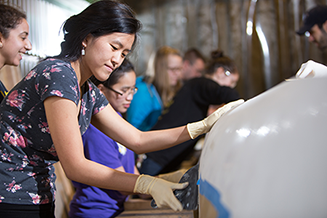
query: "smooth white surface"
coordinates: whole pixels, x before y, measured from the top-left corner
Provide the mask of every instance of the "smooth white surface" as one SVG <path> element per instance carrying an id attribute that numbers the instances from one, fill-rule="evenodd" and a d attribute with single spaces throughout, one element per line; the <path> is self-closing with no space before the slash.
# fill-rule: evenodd
<path id="1" fill-rule="evenodd" d="M 227 113 L 218 121 L 207 135 L 200 160 L 200 178 L 211 184 L 221 195 L 221 201 L 230 213 L 230 217 L 244 218 L 293 217 L 327 217 L 327 78 L 308 78 L 282 82 L 278 85 L 254 98 L 247 101 L 242 105 Z"/>

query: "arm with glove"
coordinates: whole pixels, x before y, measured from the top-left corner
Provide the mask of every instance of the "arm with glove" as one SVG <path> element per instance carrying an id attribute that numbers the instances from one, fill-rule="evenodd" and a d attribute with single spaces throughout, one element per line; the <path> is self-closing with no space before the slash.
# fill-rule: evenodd
<path id="1" fill-rule="evenodd" d="M 144 194 L 150 194 L 156 202 L 156 203 L 159 208 L 163 207 L 167 207 L 167 206 L 176 211 L 180 211 L 183 209 L 182 205 L 176 198 L 173 193 L 173 190 L 178 189 L 183 189 L 187 187 L 188 183 L 180 183 L 182 184 L 170 182 L 159 178 L 147 175 L 140 175 L 137 180 L 135 184 L 134 191 L 135 193 Z"/>
<path id="2" fill-rule="evenodd" d="M 142 175 L 138 177 L 134 189 L 134 193 L 146 194 L 150 194 L 154 199 L 158 207 L 163 207 L 167 206 L 171 207 L 174 211 L 179 211 L 183 209 L 182 205 L 176 198 L 173 193 L 173 190 L 178 189 L 183 189 L 187 187 L 188 183 L 178 183 L 184 174 L 188 169 L 182 169 L 171 173 L 163 174 L 158 175 L 158 177 L 154 177 L 146 175 Z M 193 139 L 200 135 L 208 132 L 215 123 L 224 113 L 237 106 L 243 103 L 245 101 L 241 99 L 233 102 L 231 102 L 222 107 L 218 109 L 208 117 L 200 121 L 192 123 L 187 124 L 187 130 L 190 138 Z"/>
<path id="3" fill-rule="evenodd" d="M 244 100 L 238 100 L 227 104 L 217 110 L 209 116 L 201 121 L 188 124 L 189 125 L 168 129 L 143 132 L 138 130 L 123 119 L 109 106 L 92 116 L 92 124 L 99 130 L 114 140 L 124 145 L 128 148 L 139 154 L 168 148 L 194 138 L 209 131 L 216 121 L 226 112 L 244 102 Z M 182 205 L 174 195 L 173 190 L 178 189 L 183 189 L 187 187 L 188 183 L 179 184 L 177 179 L 170 182 L 163 179 L 146 175 L 140 175 L 140 176 L 115 173 L 111 173 L 99 166 L 95 168 L 95 163 L 85 163 L 85 167 L 75 163 L 79 168 L 69 169 L 74 162 L 70 161 L 64 165 L 68 167 L 69 172 L 72 172 L 75 180 L 87 184 L 103 188 L 142 194 L 150 194 L 154 199 L 158 207 L 170 207 L 174 210 L 182 210 Z M 79 178 L 82 173 L 76 173 L 77 169 L 81 172 L 92 172 L 84 175 L 83 179 Z M 92 165 L 91 169 L 87 165 Z M 64 151 L 60 154 L 66 154 Z M 72 160 L 68 158 L 64 160 Z M 107 182 L 110 178 L 110 183 Z M 88 161 L 86 159 L 83 163 Z"/>
<path id="4" fill-rule="evenodd" d="M 188 169 L 180 169 L 169 173 L 161 174 L 160 173 L 157 177 L 161 179 L 163 179 L 170 182 L 177 183 L 181 180 L 182 176 L 186 173 Z"/>
<path id="5" fill-rule="evenodd" d="M 187 124 L 187 129 L 191 138 L 191 139 L 195 139 L 196 137 L 205 133 L 209 132 L 211 128 L 222 115 L 231 109 L 243 103 L 244 101 L 243 99 L 239 99 L 241 100 L 234 101 L 227 104 L 222 107 L 219 108 L 214 112 L 206 118 L 200 121 L 192 123 Z"/>

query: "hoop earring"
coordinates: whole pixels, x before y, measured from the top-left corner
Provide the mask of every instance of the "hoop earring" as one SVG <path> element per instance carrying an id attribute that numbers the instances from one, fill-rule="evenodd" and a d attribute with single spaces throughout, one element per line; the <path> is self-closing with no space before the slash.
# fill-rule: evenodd
<path id="1" fill-rule="evenodd" d="M 81 55 L 84 56 L 85 54 L 85 47 L 83 47 L 81 51 Z"/>

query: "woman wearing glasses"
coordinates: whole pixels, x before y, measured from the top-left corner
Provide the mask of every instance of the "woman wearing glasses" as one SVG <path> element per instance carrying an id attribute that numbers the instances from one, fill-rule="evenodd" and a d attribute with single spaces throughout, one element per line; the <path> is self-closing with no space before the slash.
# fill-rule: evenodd
<path id="1" fill-rule="evenodd" d="M 167 107 L 181 86 L 181 73 L 183 61 L 181 54 L 178 50 L 168 46 L 162 46 L 157 51 L 154 57 L 150 59 L 148 68 L 145 76 L 137 77 L 136 84 L 140 91 L 135 96 L 130 108 L 127 110 L 126 117 L 127 121 L 137 128 L 143 131 L 149 131 L 157 121 L 162 112 L 163 108 Z"/>
<path id="2" fill-rule="evenodd" d="M 70 204 L 70 208 L 69 217 L 115 217 L 123 211 L 123 205 L 128 195 L 118 191 L 106 189 L 102 189 L 73 181 L 73 185 L 77 189 L 73 199 Z M 82 137 L 83 139 L 85 157 L 91 160 L 111 168 L 124 172 L 136 174 L 139 174 L 135 166 L 134 156 L 134 152 L 113 140 L 104 134 L 91 124 Z M 133 65 L 126 59 L 125 59 L 121 66 L 114 71 L 110 76 L 108 80 L 101 82 L 94 77 L 91 77 L 92 82 L 98 87 L 108 100 L 113 109 L 121 116 L 122 113 L 125 113 L 130 104 L 133 97 L 137 90 L 135 83 L 136 76 Z"/>

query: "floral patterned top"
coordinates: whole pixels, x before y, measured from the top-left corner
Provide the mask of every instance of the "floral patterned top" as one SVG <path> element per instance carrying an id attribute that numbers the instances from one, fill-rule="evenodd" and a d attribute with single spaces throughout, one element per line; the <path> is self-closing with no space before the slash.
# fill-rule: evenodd
<path id="1" fill-rule="evenodd" d="M 14 87 L 2 102 L 0 108 L 0 202 L 18 204 L 42 204 L 54 202 L 55 192 L 55 177 L 53 163 L 57 162 L 58 158 L 51 137 L 47 123 L 43 102 L 47 98 L 51 96 L 58 96 L 72 100 L 77 106 L 79 101 L 81 92 L 75 72 L 70 63 L 55 59 L 47 59 L 31 70 L 27 76 Z M 90 122 L 91 116 L 97 113 L 101 110 L 108 104 L 107 100 L 95 86 L 92 82 L 88 82 L 83 86 L 86 90 L 82 97 L 81 107 L 79 117 L 79 122 L 81 134 L 85 132 Z"/>

